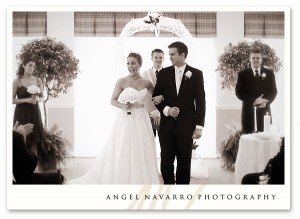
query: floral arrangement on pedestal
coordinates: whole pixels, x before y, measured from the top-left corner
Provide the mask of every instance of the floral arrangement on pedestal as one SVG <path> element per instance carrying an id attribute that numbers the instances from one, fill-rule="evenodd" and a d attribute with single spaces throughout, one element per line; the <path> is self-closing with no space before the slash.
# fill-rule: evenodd
<path id="1" fill-rule="evenodd" d="M 45 120 L 45 125 L 47 128 L 47 114 L 46 105 L 47 101 L 51 98 L 57 98 L 59 95 L 59 93 L 68 93 L 68 88 L 73 85 L 72 81 L 77 78 L 77 74 L 79 73 L 79 60 L 74 57 L 73 53 L 64 43 L 56 41 L 54 38 L 44 37 L 46 38 L 32 40 L 27 43 L 22 47 L 20 53 L 16 56 L 18 63 L 22 63 L 22 61 L 29 58 L 35 61 L 36 68 L 33 75 L 40 78 L 47 93 L 47 95 L 43 103 L 44 108 Z"/>
<path id="2" fill-rule="evenodd" d="M 54 124 L 49 130 L 45 128 L 45 137 L 44 139 L 42 148 L 39 152 L 39 156 L 38 163 L 40 169 L 46 171 L 50 171 L 60 169 L 61 164 L 65 164 L 66 160 L 70 156 L 69 152 L 70 146 L 69 142 L 63 137 L 63 130 L 58 127 L 58 125 Z"/>
<path id="3" fill-rule="evenodd" d="M 237 81 L 238 72 L 246 68 L 250 67 L 249 55 L 252 48 L 258 48 L 262 51 L 263 55 L 263 60 L 262 65 L 267 68 L 271 69 L 274 73 L 278 72 L 282 66 L 282 65 L 278 57 L 277 57 L 274 49 L 270 48 L 270 46 L 264 43 L 260 40 L 255 40 L 251 42 L 245 40 L 245 41 L 240 42 L 236 45 L 230 44 L 224 48 L 224 53 L 218 57 L 218 62 L 219 62 L 218 66 L 216 70 L 219 74 L 222 79 L 221 84 L 222 89 L 226 88 L 230 90 L 234 89 Z"/>
<path id="4" fill-rule="evenodd" d="M 221 154 L 222 166 L 229 170 L 234 170 L 237 155 L 239 146 L 239 140 L 242 132 L 241 130 L 241 126 L 236 123 L 234 123 L 234 121 L 232 126 L 226 125 L 225 126 L 228 130 L 228 136 L 226 139 L 222 140 L 219 150 Z"/>

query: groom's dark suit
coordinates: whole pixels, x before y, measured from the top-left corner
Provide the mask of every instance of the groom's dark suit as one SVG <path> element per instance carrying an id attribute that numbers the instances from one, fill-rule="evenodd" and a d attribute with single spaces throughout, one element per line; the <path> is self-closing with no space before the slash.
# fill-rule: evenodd
<path id="1" fill-rule="evenodd" d="M 269 101 L 265 108 L 261 108 L 257 107 L 257 131 L 262 132 L 264 124 L 264 117 L 267 112 L 271 115 L 270 105 L 273 101 L 277 95 L 277 91 L 274 73 L 270 70 L 263 67 L 261 67 L 260 72 L 260 79 L 258 83 L 255 81 L 255 77 L 252 69 L 251 68 L 243 70 L 244 71 L 239 72 L 236 87 L 236 95 L 242 102 L 242 113 L 241 118 L 242 128 L 244 133 L 252 133 L 254 130 L 254 104 L 255 100 L 263 94 L 263 98 Z"/>
<path id="2" fill-rule="evenodd" d="M 186 64 L 179 91 L 177 96 L 175 77 L 175 69 L 173 65 L 164 69 L 160 73 L 152 96 L 163 95 L 164 101 L 156 106 L 161 113 L 160 136 L 159 136 L 161 148 L 161 170 L 165 185 L 166 184 L 175 184 L 174 173 L 174 162 L 175 156 L 177 160 L 176 183 L 179 184 L 189 184 L 190 176 L 192 145 L 193 141 L 192 136 L 196 126 L 197 125 L 204 127 L 205 113 L 205 96 L 203 76 L 201 71 Z M 165 116 L 163 111 L 166 106 L 179 108 L 180 112 L 176 119 L 170 116 Z M 189 79 L 186 75 L 187 70 L 193 73 Z"/>

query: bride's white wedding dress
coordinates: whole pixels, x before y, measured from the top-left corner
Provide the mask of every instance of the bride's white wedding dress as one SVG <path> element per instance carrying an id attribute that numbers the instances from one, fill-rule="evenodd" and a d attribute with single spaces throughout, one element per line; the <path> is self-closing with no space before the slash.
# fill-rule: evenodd
<path id="1" fill-rule="evenodd" d="M 122 110 L 117 117 L 110 136 L 103 150 L 99 155 L 92 166 L 87 173 L 80 177 L 67 182 L 67 184 L 160 184 L 157 166 L 155 141 L 149 115 L 145 108 L 142 107 L 138 109 L 135 108 L 131 110 L 131 115 L 128 115 L 126 111 Z M 130 102 L 132 103 L 137 102 L 141 104 L 144 104 L 147 94 L 147 89 L 145 88 L 139 91 L 132 87 L 128 87 L 123 90 L 118 99 L 119 102 L 124 103 Z"/>

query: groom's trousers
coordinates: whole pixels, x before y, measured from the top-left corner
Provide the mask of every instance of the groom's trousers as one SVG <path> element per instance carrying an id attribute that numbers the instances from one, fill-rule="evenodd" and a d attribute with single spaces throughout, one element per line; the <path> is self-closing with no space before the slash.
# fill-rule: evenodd
<path id="1" fill-rule="evenodd" d="M 173 126 L 168 133 L 160 133 L 159 137 L 160 141 L 161 153 L 161 171 L 164 182 L 164 184 L 189 184 L 190 180 L 191 165 L 192 147 L 193 140 L 191 135 L 182 135 L 179 130 L 177 122 L 175 122 Z M 176 172 L 176 176 L 174 176 L 174 165 L 175 157 L 177 162 Z"/>

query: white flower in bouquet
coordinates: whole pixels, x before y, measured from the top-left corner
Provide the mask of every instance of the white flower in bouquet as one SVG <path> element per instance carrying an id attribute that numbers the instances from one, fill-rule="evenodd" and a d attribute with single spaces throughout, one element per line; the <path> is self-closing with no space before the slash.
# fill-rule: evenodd
<path id="1" fill-rule="evenodd" d="M 138 96 L 136 95 L 130 95 L 128 98 L 128 95 L 125 99 L 125 101 L 131 103 L 132 104 L 138 101 Z"/>
<path id="2" fill-rule="evenodd" d="M 127 100 L 126 104 L 128 109 L 127 110 L 127 115 L 131 115 L 131 111 L 130 109 L 133 105 L 135 103 L 138 101 L 138 97 L 135 95 L 133 95 L 128 98 L 126 98 Z"/>
<path id="3" fill-rule="evenodd" d="M 32 95 L 36 95 L 40 93 L 41 92 L 39 87 L 35 85 L 32 85 L 27 88 L 27 92 L 31 94 Z"/>

